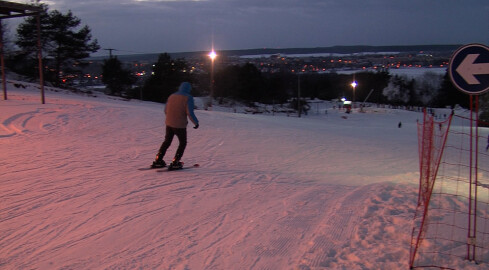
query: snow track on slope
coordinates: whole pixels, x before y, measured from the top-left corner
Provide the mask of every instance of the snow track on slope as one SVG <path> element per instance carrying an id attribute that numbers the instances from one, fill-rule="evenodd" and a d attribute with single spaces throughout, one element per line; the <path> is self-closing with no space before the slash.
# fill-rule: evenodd
<path id="1" fill-rule="evenodd" d="M 364 265 L 398 267 L 407 267 L 407 261 L 409 229 L 403 224 L 410 224 L 415 188 L 396 184 L 379 184 L 367 182 L 361 185 L 353 185 L 348 181 L 363 182 L 358 172 L 369 172 L 368 179 L 386 180 L 394 175 L 409 175 L 411 163 L 401 158 L 388 162 L 392 154 L 381 147 L 397 145 L 394 140 L 374 141 L 375 135 L 363 134 L 368 140 L 350 135 L 359 133 L 336 128 L 342 122 L 332 122 L 325 126 L 311 119 L 279 118 L 200 111 L 196 112 L 202 124 L 198 130 L 189 129 L 189 143 L 183 160 L 189 164 L 200 163 L 201 168 L 164 174 L 136 169 L 149 165 L 164 137 L 163 106 L 159 104 L 103 100 L 59 95 L 45 105 L 12 94 L 7 102 L 8 110 L 1 107 L 0 122 L 4 130 L 0 142 L 2 149 L 0 163 L 0 268 L 81 269 L 318 269 L 348 266 L 352 269 L 359 269 Z M 345 144 L 359 142 L 356 152 L 342 151 Z M 175 142 L 167 156 L 170 160 L 176 148 Z M 342 160 L 354 161 L 357 167 L 353 168 Z M 400 162 L 406 171 L 396 171 Z"/>

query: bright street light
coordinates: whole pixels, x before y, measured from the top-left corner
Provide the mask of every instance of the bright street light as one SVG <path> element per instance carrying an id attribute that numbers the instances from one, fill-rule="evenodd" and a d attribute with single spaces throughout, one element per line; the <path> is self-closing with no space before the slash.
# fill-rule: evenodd
<path id="1" fill-rule="evenodd" d="M 214 60 L 217 56 L 216 52 L 213 50 L 209 53 L 209 57 L 210 57 L 213 62 Z"/>
<path id="2" fill-rule="evenodd" d="M 350 85 L 352 86 L 353 90 L 353 97 L 352 101 L 354 104 L 355 100 L 355 89 L 357 85 L 358 85 L 356 81 L 353 81 Z"/>
<path id="3" fill-rule="evenodd" d="M 210 82 L 210 98 L 208 106 L 211 107 L 212 107 L 214 87 L 214 61 L 217 56 L 217 55 L 213 48 L 212 50 L 208 56 L 210 57 L 211 61 L 211 72 L 210 77 L 211 75 Z"/>

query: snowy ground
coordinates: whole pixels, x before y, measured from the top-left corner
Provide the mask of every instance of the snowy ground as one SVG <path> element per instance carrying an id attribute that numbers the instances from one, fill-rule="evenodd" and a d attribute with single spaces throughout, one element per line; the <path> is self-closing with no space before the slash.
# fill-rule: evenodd
<path id="1" fill-rule="evenodd" d="M 151 163 L 164 135 L 163 104 L 119 100 L 102 96 L 97 98 L 47 91 L 47 104 L 41 105 L 38 91 L 9 87 L 9 99 L 0 103 L 0 269 L 407 269 L 412 222 L 416 203 L 419 177 L 416 120 L 423 118 L 419 113 L 397 110 L 371 109 L 366 113 L 345 114 L 332 109 L 330 104 L 322 104 L 304 118 L 227 112 L 217 107 L 212 111 L 196 110 L 201 126 L 198 130 L 188 128 L 189 144 L 183 159 L 188 164 L 200 163 L 200 167 L 176 172 L 138 171 Z M 170 161 L 176 148 L 176 140 L 165 160 Z M 483 269 L 464 262 L 459 266 L 469 269 Z"/>

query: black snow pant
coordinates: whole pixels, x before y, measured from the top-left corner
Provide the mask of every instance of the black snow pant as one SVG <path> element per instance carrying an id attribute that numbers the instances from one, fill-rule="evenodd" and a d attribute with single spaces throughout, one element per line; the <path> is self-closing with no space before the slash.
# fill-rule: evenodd
<path id="1" fill-rule="evenodd" d="M 187 132 L 186 128 L 175 128 L 168 126 L 166 126 L 166 132 L 165 139 L 160 148 L 158 154 L 158 158 L 161 159 L 165 156 L 167 150 L 170 146 L 172 142 L 175 135 L 176 135 L 179 141 L 179 145 L 176 152 L 174 159 L 178 161 L 181 159 L 184 153 L 187 143 Z"/>

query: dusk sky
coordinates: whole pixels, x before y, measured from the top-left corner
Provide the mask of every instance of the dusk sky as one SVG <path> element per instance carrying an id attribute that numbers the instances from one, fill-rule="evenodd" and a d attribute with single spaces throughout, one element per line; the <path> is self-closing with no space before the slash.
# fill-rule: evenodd
<path id="1" fill-rule="evenodd" d="M 210 50 L 213 43 L 216 50 L 263 48 L 324 47 L 339 45 L 412 45 L 480 43 L 489 44 L 489 0 L 483 0 L 102 0 L 48 0 L 43 2 L 49 5 L 50 10 L 58 10 L 65 13 L 69 10 L 92 30 L 93 38 L 97 39 L 102 49 L 96 54 L 100 55 L 109 54 L 104 48 L 118 49 L 115 54 L 178 52 Z M 12 1 L 25 3 L 30 1 Z"/>

